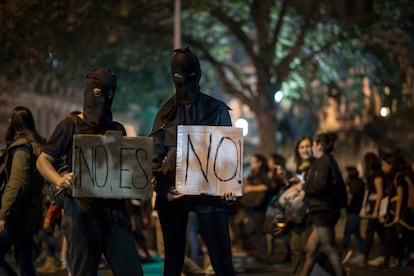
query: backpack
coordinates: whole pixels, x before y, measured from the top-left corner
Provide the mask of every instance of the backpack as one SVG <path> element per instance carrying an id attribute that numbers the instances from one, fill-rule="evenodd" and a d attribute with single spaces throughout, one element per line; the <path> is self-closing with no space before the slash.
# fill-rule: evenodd
<path id="1" fill-rule="evenodd" d="M 304 201 L 305 194 L 304 189 L 300 188 L 299 184 L 294 184 L 281 193 L 278 202 L 284 211 L 284 215 L 287 221 L 298 224 L 302 222 L 307 212 L 307 207 Z"/>
<path id="2" fill-rule="evenodd" d="M 278 201 L 279 196 L 278 195 L 274 195 L 270 201 L 267 207 L 265 217 L 265 221 L 263 227 L 263 229 L 264 233 L 269 234 L 273 236 L 278 236 L 285 232 L 285 231 L 287 227 L 287 221 L 286 221 L 283 208 L 280 205 Z"/>
<path id="3" fill-rule="evenodd" d="M 11 167 L 11 158 L 10 158 L 13 154 L 14 150 L 19 147 L 27 147 L 31 154 L 32 150 L 30 143 L 25 145 L 21 145 L 11 146 L 3 150 L 2 151 L 0 157 L 0 207 L 1 205 L 1 199 L 4 192 L 7 184 L 9 180 Z"/>
<path id="4" fill-rule="evenodd" d="M 1 199 L 7 183 L 9 178 L 8 159 L 8 149 L 4 150 L 3 150 L 0 155 L 0 207 L 1 205 Z"/>

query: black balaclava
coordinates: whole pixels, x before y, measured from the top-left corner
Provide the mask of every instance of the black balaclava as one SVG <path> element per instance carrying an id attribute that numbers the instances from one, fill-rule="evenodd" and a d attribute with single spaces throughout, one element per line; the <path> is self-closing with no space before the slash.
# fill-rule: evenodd
<path id="1" fill-rule="evenodd" d="M 86 77 L 84 91 L 84 99 L 83 118 L 91 127 L 97 128 L 104 126 L 112 122 L 112 114 L 111 107 L 115 93 L 117 81 L 116 75 L 108 69 L 102 68 L 96 68 L 88 72 Z"/>
<path id="2" fill-rule="evenodd" d="M 188 104 L 193 102 L 199 97 L 200 93 L 200 88 L 199 83 L 201 76 L 201 72 L 199 60 L 191 51 L 187 46 L 185 49 L 178 49 L 174 50 L 174 55 L 171 62 L 171 72 L 176 91 L 176 98 L 178 102 L 184 104 Z"/>

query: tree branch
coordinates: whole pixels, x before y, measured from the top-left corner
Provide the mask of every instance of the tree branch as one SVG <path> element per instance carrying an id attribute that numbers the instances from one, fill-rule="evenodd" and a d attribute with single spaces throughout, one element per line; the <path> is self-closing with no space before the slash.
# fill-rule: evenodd
<path id="1" fill-rule="evenodd" d="M 195 47 L 202 52 L 204 57 L 213 67 L 218 74 L 223 88 L 228 94 L 237 98 L 243 103 L 250 107 L 254 107 L 253 92 L 249 84 L 245 83 L 240 76 L 239 71 L 235 67 L 223 62 L 219 61 L 211 55 L 205 44 L 195 40 L 190 37 L 185 37 L 185 40 L 190 42 Z M 230 72 L 237 82 L 241 89 L 236 88 L 235 84 L 229 79 L 226 69 Z M 252 97 L 247 96 L 243 91 L 247 91 Z"/>
<path id="2" fill-rule="evenodd" d="M 273 34 L 270 40 L 271 45 L 276 45 L 277 42 L 281 31 L 282 25 L 283 27 L 284 18 L 286 14 L 288 9 L 287 10 L 288 4 L 288 0 L 284 0 L 282 3 L 281 8 L 278 19 L 279 20 L 275 21 L 275 25 Z"/>
<path id="3" fill-rule="evenodd" d="M 253 43 L 252 41 L 246 34 L 242 29 L 243 24 L 240 22 L 234 20 L 223 11 L 223 7 L 221 6 L 217 8 L 213 8 L 211 11 L 211 15 L 212 15 L 218 19 L 221 23 L 229 28 L 230 33 L 232 33 L 241 43 L 245 49 L 246 52 L 252 61 L 253 60 L 255 59 L 255 56 L 253 48 Z"/>

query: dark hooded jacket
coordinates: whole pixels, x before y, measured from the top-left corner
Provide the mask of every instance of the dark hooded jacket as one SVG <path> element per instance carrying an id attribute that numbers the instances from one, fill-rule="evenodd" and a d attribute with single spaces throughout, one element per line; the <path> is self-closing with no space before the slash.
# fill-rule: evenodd
<path id="1" fill-rule="evenodd" d="M 170 98 L 167 102 L 162 105 L 155 119 L 151 133 L 154 140 L 153 159 L 153 173 L 157 180 L 157 184 L 155 190 L 159 196 L 166 196 L 175 185 L 175 164 L 177 140 L 177 125 L 232 126 L 229 113 L 229 109 L 226 104 L 208 95 L 202 93 L 198 84 L 200 77 L 200 66 L 197 57 L 191 53 L 188 49 L 184 50 L 177 50 L 172 62 L 171 74 L 176 88 L 176 94 Z"/>
<path id="2" fill-rule="evenodd" d="M 8 168 L 10 176 L 4 191 L 2 198 L 0 213 L 0 219 L 5 221 L 10 224 L 17 225 L 19 230 L 30 229 L 34 226 L 40 226 L 43 213 L 43 195 L 42 191 L 44 183 L 43 179 L 35 168 L 35 161 L 44 146 L 34 142 L 30 142 L 25 138 L 19 138 L 10 145 L 7 152 Z"/>

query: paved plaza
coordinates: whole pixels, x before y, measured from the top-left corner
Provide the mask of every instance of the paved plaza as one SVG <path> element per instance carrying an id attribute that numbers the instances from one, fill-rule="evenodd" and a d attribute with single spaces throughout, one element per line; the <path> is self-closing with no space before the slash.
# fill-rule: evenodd
<path id="1" fill-rule="evenodd" d="M 243 252 L 238 251 L 234 252 L 233 261 L 238 276 L 256 276 L 293 275 L 291 267 L 289 263 L 283 263 L 282 261 L 284 254 L 283 250 L 277 250 L 275 257 L 275 261 L 272 263 L 265 264 L 257 262 L 254 259 Z M 379 276 L 383 275 L 394 276 L 414 276 L 414 264 L 406 266 L 400 266 L 390 269 L 369 266 L 361 267 L 347 266 L 350 276 Z M 163 264 L 161 258 L 155 257 L 153 262 L 143 264 L 144 276 L 162 276 L 162 266 Z M 316 264 L 312 276 L 329 276 L 329 274 Z M 62 270 L 55 273 L 38 273 L 38 276 L 63 276 L 68 274 Z M 380 246 L 376 238 L 372 251 L 371 258 L 378 256 Z M 337 237 L 340 242 L 341 241 L 343 228 L 344 227 L 343 222 L 339 222 L 336 228 L 337 232 Z M 102 268 L 99 272 L 99 276 L 113 276 L 109 268 Z M 284 248 L 283 241 L 281 240 L 276 240 L 276 248 Z M 363 222 L 361 226 L 363 232 L 365 226 Z M 215 274 L 206 274 L 206 276 L 212 276 Z"/>

